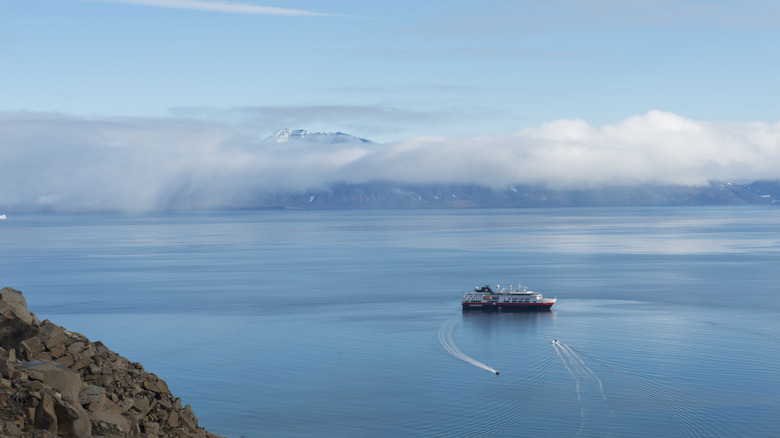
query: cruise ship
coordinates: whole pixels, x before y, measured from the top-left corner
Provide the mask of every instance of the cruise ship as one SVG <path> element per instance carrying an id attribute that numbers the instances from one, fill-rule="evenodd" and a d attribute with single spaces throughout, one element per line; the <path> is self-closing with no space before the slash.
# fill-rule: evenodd
<path id="1" fill-rule="evenodd" d="M 477 287 L 471 292 L 464 293 L 462 301 L 462 307 L 464 311 L 469 310 L 521 311 L 530 310 L 550 310 L 558 298 L 543 298 L 541 294 L 528 290 L 525 286 L 511 287 L 508 289 L 497 286 L 497 291 L 493 291 L 489 285 L 486 285 L 481 287 Z"/>

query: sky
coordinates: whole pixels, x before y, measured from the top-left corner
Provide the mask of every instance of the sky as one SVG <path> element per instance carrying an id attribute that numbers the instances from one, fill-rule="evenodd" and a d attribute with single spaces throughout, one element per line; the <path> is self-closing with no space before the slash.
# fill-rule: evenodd
<path id="1" fill-rule="evenodd" d="M 119 0 L 0 0 L 0 199 L 0 210 L 32 208 L 160 210 L 172 193 L 188 186 L 210 191 L 215 200 L 244 191 L 270 188 L 304 190 L 332 182 L 362 182 L 377 178 L 417 182 L 474 182 L 497 187 L 521 183 L 540 183 L 564 187 L 621 183 L 702 184 L 714 180 L 780 179 L 780 2 L 757 0 L 683 0 L 409 1 Z M 376 141 L 375 145 L 280 150 L 261 141 L 281 128 L 345 132 Z"/>

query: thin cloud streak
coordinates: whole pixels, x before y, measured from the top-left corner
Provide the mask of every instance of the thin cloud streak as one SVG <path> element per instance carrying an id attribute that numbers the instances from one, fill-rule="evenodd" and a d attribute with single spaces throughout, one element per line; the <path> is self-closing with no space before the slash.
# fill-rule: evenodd
<path id="1" fill-rule="evenodd" d="M 346 143 L 342 144 L 277 143 L 262 141 L 271 131 L 254 132 L 244 124 L 183 118 L 85 118 L 60 114 L 0 112 L 0 210 L 157 210 L 198 207 L 203 208 L 251 204 L 259 193 L 315 190 L 333 183 L 363 183 L 375 181 L 393 181 L 402 183 L 477 184 L 501 189 L 520 184 L 544 185 L 551 188 L 594 188 L 607 185 L 655 184 L 704 185 L 714 181 L 748 182 L 761 179 L 780 179 L 780 122 L 738 122 L 726 123 L 698 121 L 667 112 L 653 111 L 597 127 L 579 119 L 556 120 L 506 135 L 489 135 L 464 138 L 414 137 L 387 144 Z"/>
<path id="2" fill-rule="evenodd" d="M 164 7 L 167 8 L 193 10 L 241 14 L 270 15 L 295 16 L 344 16 L 342 15 L 303 10 L 261 6 L 242 3 L 231 2 L 196 0 L 95 0 L 106 3 L 115 3 L 144 6 Z"/>

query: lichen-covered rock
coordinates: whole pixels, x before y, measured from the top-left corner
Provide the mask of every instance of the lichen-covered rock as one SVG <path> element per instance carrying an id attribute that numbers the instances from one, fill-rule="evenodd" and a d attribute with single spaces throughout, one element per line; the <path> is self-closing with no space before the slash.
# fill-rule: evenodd
<path id="1" fill-rule="evenodd" d="M 0 291 L 0 438 L 8 436 L 31 438 L 67 437 L 78 438 L 94 436 L 109 437 L 153 437 L 220 438 L 199 427 L 197 418 L 189 405 L 182 407 L 181 400 L 173 396 L 164 380 L 144 370 L 141 364 L 131 362 L 109 349 L 100 342 L 92 342 L 83 335 L 71 332 L 47 320 L 42 322 L 27 309 L 26 301 L 19 290 L 5 288 Z"/>

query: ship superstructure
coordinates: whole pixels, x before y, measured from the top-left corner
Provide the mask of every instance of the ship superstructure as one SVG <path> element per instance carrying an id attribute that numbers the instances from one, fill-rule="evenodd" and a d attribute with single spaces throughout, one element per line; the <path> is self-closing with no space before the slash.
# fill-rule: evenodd
<path id="1" fill-rule="evenodd" d="M 502 288 L 498 285 L 495 291 L 488 285 L 477 287 L 472 291 L 463 294 L 462 305 L 463 310 L 487 310 L 506 311 L 529 310 L 550 310 L 552 306 L 557 300 L 557 298 L 543 298 L 542 294 L 528 290 L 527 287 L 520 285 L 516 288 L 511 287 L 507 288 Z"/>

